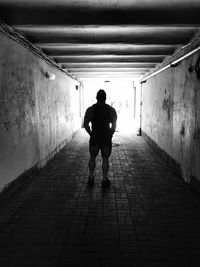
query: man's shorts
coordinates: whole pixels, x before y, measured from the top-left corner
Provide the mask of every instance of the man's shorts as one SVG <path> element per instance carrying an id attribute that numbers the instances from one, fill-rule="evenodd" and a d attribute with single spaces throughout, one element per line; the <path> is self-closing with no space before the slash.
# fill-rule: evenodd
<path id="1" fill-rule="evenodd" d="M 90 138 L 90 143 L 89 148 L 90 154 L 96 157 L 98 155 L 99 151 L 100 149 L 102 157 L 106 157 L 108 158 L 110 156 L 112 148 L 112 136 L 108 134 L 102 134 L 95 133 L 97 134 L 92 134 Z"/>
<path id="2" fill-rule="evenodd" d="M 108 158 L 110 156 L 112 148 L 112 144 L 111 142 L 108 144 L 91 144 L 90 142 L 89 148 L 90 154 L 95 157 L 98 155 L 100 149 L 101 151 L 102 158 L 103 157 Z"/>

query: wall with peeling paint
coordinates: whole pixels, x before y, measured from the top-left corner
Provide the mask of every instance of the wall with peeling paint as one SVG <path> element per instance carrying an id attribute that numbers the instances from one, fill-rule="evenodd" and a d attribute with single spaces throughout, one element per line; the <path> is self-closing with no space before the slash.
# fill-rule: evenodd
<path id="1" fill-rule="evenodd" d="M 199 54 L 195 54 L 192 56 L 179 63 L 177 67 L 168 69 L 149 79 L 142 86 L 143 93 L 142 122 L 142 130 L 163 150 L 180 165 L 182 172 L 182 177 L 189 183 L 191 175 L 200 180 L 200 99 L 200 80 L 198 80 L 194 68 Z"/>
<path id="2" fill-rule="evenodd" d="M 0 191 L 22 173 L 36 165 L 44 165 L 58 147 L 62 147 L 65 141 L 69 141 L 76 130 L 80 128 L 79 105 L 79 92 L 75 87 L 79 83 L 60 71 L 48 65 L 42 60 L 38 58 L 20 44 L 12 40 L 5 35 L 0 33 L 0 41 L 1 45 L 0 54 Z M 44 76 L 47 71 L 56 75 L 56 79 L 52 82 Z"/>

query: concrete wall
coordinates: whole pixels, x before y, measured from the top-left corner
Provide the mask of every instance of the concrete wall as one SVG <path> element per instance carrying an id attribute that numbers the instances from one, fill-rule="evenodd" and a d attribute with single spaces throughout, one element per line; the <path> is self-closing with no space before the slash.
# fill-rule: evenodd
<path id="1" fill-rule="evenodd" d="M 79 83 L 45 62 L 34 55 L 20 44 L 12 40 L 4 34 L 0 33 L 0 42 L 1 46 L 0 53 L 0 191 L 22 173 L 36 165 L 44 165 L 54 151 L 66 141 L 70 140 L 74 132 L 80 127 L 79 94 L 75 87 Z M 47 71 L 56 74 L 56 79 L 52 82 L 44 76 Z"/>
<path id="2" fill-rule="evenodd" d="M 163 150 L 173 159 L 178 163 L 181 168 L 183 178 L 188 182 L 190 181 L 191 175 L 200 180 L 200 99 L 200 80 L 198 80 L 194 69 L 198 56 L 198 52 L 192 56 L 182 61 L 177 67 L 168 69 L 153 77 L 148 80 L 142 85 L 143 95 L 142 122 L 142 130 Z M 188 70 L 191 65 L 192 69 L 192 73 Z"/>

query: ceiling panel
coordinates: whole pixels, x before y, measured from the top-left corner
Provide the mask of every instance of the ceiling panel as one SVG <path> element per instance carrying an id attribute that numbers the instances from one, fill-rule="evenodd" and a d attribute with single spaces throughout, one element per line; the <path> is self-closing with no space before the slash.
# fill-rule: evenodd
<path id="1" fill-rule="evenodd" d="M 87 77 L 117 77 L 140 77 L 150 71 L 164 60 L 166 56 L 172 55 L 176 49 L 180 48 L 188 43 L 192 37 L 199 34 L 200 26 L 200 0 L 169 0 L 167 1 L 157 0 L 78 0 L 74 1 L 70 0 L 0 0 L 0 19 L 24 34 L 28 40 L 40 48 L 62 68 L 80 79 Z"/>

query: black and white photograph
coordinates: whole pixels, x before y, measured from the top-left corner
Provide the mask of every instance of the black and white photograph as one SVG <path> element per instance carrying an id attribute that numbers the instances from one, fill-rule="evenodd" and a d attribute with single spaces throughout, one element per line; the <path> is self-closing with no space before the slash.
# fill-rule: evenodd
<path id="1" fill-rule="evenodd" d="M 0 267 L 200 267 L 200 0 L 0 0 Z"/>

